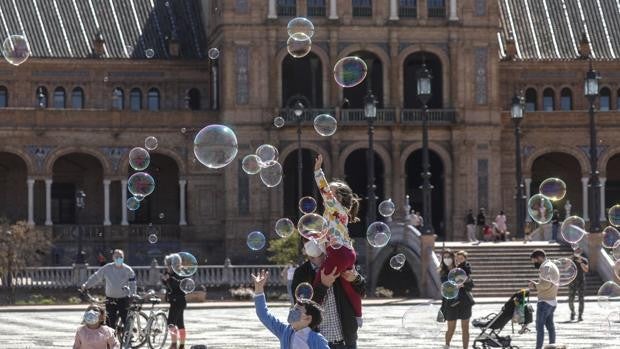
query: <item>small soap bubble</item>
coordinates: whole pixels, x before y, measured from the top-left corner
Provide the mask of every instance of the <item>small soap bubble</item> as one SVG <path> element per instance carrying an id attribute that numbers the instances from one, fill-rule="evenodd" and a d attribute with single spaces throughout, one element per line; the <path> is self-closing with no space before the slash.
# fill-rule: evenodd
<path id="1" fill-rule="evenodd" d="M 262 250 L 265 246 L 266 242 L 266 239 L 264 235 L 259 231 L 253 231 L 248 234 L 247 239 L 247 245 L 251 250 L 256 251 Z"/>

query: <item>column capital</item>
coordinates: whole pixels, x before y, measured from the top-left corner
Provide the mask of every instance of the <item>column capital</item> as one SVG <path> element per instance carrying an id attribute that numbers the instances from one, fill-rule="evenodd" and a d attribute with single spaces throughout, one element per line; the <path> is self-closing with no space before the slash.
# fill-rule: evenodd
<path id="1" fill-rule="evenodd" d="M 601 185 L 605 185 L 606 181 L 606 177 L 599 177 L 599 181 Z"/>
<path id="2" fill-rule="evenodd" d="M 51 178 L 45 178 L 44 180 L 46 184 L 47 185 L 51 185 L 53 183 L 53 179 Z"/>
<path id="3" fill-rule="evenodd" d="M 34 178 L 28 177 L 27 180 L 27 184 L 29 185 L 33 185 L 35 183 L 36 179 Z"/>
<path id="4" fill-rule="evenodd" d="M 187 184 L 187 179 L 179 179 L 179 181 L 178 181 L 181 186 L 181 184 L 183 185 Z"/>
<path id="5" fill-rule="evenodd" d="M 103 179 L 103 184 L 106 185 L 110 185 L 111 183 L 111 179 Z"/>
<path id="6" fill-rule="evenodd" d="M 589 181 L 589 177 L 583 177 L 582 176 L 581 181 L 583 185 L 587 185 L 587 184 Z"/>

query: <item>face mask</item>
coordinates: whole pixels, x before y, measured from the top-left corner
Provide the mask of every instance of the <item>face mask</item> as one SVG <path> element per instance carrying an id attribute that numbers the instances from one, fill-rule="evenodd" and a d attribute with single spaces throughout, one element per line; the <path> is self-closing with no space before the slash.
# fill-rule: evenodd
<path id="1" fill-rule="evenodd" d="M 451 266 L 453 261 L 452 260 L 451 258 L 445 258 L 443 261 L 446 266 Z"/>
<path id="2" fill-rule="evenodd" d="M 123 264 L 124 260 L 124 258 L 123 257 L 119 257 L 115 259 L 115 264 L 119 266 Z"/>
<path id="3" fill-rule="evenodd" d="M 296 306 L 297 307 L 294 307 L 290 310 L 287 318 L 287 322 L 290 324 L 292 324 L 300 320 L 302 315 L 302 310 L 301 308 Z"/>
<path id="4" fill-rule="evenodd" d="M 534 264 L 534 268 L 536 269 L 540 269 L 540 266 L 543 264 L 539 262 L 535 262 Z"/>
<path id="5" fill-rule="evenodd" d="M 99 316 L 100 316 L 99 312 L 98 312 L 94 310 L 90 310 L 86 312 L 85 313 L 83 317 L 84 321 L 87 325 L 94 325 L 98 324 L 99 320 Z"/>

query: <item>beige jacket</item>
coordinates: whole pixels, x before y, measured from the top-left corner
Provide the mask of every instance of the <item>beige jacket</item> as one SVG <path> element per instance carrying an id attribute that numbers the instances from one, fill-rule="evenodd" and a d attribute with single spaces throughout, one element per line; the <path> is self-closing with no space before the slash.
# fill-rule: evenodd
<path id="1" fill-rule="evenodd" d="M 537 292 L 537 296 L 539 301 L 556 301 L 559 288 L 558 286 L 551 282 L 542 280 L 535 284 Z"/>

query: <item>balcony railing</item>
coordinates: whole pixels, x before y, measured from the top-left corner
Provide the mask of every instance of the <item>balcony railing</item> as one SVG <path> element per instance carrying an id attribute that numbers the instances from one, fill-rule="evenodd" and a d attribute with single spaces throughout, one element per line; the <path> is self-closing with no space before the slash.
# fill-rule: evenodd
<path id="1" fill-rule="evenodd" d="M 456 120 L 456 110 L 438 109 L 432 109 L 428 111 L 428 121 L 431 123 L 454 123 Z M 402 123 L 413 123 L 422 122 L 423 116 L 423 111 L 419 109 L 406 109 L 402 111 Z"/>
<path id="2" fill-rule="evenodd" d="M 409 6 L 405 6 L 401 5 L 398 10 L 399 14 L 399 17 L 404 18 L 416 18 L 417 16 L 417 8 L 415 5 Z"/>
<path id="3" fill-rule="evenodd" d="M 63 225 L 55 224 L 52 229 L 54 240 L 58 242 L 74 241 L 81 236 L 84 242 L 90 242 L 105 239 L 109 241 L 114 240 L 144 241 L 151 233 L 156 233 L 159 239 L 163 241 L 174 241 L 179 239 L 181 228 L 177 225 L 164 225 L 160 224 L 154 225 L 140 225 L 134 224 L 125 226 L 117 225 L 106 226 L 100 225 Z"/>
<path id="4" fill-rule="evenodd" d="M 372 17 L 372 4 L 369 0 L 366 4 L 366 1 L 361 1 L 364 3 L 358 4 L 359 5 L 354 4 L 352 10 L 353 17 Z"/>
<path id="5" fill-rule="evenodd" d="M 347 124 L 352 125 L 359 124 L 363 124 L 367 122 L 363 109 L 304 109 L 302 116 L 302 124 L 308 124 L 312 123 L 315 117 L 320 114 L 328 114 L 333 116 L 337 120 L 339 124 Z M 374 123 L 381 125 L 390 125 L 422 123 L 422 111 L 418 109 L 377 109 L 377 115 Z M 450 109 L 429 109 L 428 114 L 430 124 L 448 124 L 455 123 L 457 119 L 457 114 L 456 110 Z M 291 126 L 297 124 L 297 119 L 290 109 L 282 109 L 278 114 L 286 120 L 286 125 Z"/>
<path id="6" fill-rule="evenodd" d="M 446 16 L 446 7 L 444 6 L 440 6 L 442 7 L 428 7 L 428 17 L 431 18 L 445 18 Z"/>
<path id="7" fill-rule="evenodd" d="M 288 16 L 292 17 L 296 16 L 296 5 L 293 1 L 293 4 L 279 4 L 277 7 L 277 15 L 279 16 L 288 17 Z"/>
<path id="8" fill-rule="evenodd" d="M 340 120 L 342 123 L 346 123 L 367 122 L 363 109 L 345 109 L 341 111 Z M 392 109 L 377 109 L 377 113 L 375 121 L 377 123 L 394 123 L 396 119 L 396 111 Z"/>
<path id="9" fill-rule="evenodd" d="M 325 5 L 314 5 L 308 4 L 307 11 L 308 16 L 311 17 L 325 17 L 326 15 L 326 10 Z"/>

